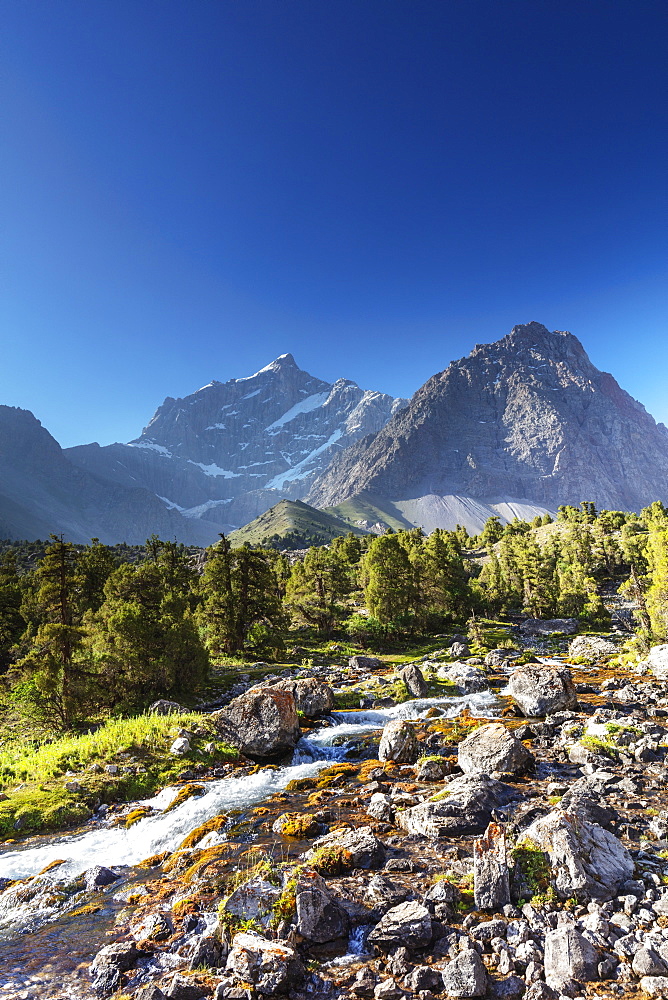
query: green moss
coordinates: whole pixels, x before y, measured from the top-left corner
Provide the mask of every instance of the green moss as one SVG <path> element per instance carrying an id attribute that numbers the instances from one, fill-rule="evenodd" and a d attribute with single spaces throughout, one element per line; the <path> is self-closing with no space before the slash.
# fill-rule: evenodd
<path id="1" fill-rule="evenodd" d="M 352 854 L 339 843 L 323 845 L 312 852 L 308 864 L 319 873 L 334 876 L 343 875 L 350 871 L 353 866 Z"/>
<path id="2" fill-rule="evenodd" d="M 583 736 L 580 740 L 580 744 L 593 752 L 603 754 L 611 758 L 615 758 L 618 754 L 618 749 L 612 741 L 602 739 L 596 736 Z"/>
<path id="3" fill-rule="evenodd" d="M 534 896 L 548 893 L 551 888 L 551 866 L 547 856 L 538 845 L 529 839 L 524 839 L 511 850 L 511 857 L 521 873 L 526 884 Z"/>
<path id="4" fill-rule="evenodd" d="M 276 824 L 280 826 L 280 835 L 287 838 L 302 840 L 316 835 L 320 830 L 320 825 L 313 815 L 304 813 L 285 813 L 278 817 Z"/>

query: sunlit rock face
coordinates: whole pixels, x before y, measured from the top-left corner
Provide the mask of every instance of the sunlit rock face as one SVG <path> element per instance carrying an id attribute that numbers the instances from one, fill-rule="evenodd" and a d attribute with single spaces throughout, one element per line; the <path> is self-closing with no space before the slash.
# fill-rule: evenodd
<path id="1" fill-rule="evenodd" d="M 439 518 L 435 507 L 474 499 L 484 504 L 530 503 L 553 510 L 560 505 L 592 499 L 599 508 L 636 510 L 664 496 L 668 477 L 668 430 L 620 387 L 612 376 L 596 369 L 577 338 L 568 332 L 549 331 L 536 322 L 514 327 L 510 334 L 492 345 L 477 345 L 471 354 L 430 379 L 372 440 L 358 442 L 334 459 L 325 473 L 317 480 L 306 499 L 316 506 L 335 505 L 365 490 L 399 504 L 405 516 L 417 523 L 431 513 L 432 520 Z"/>
<path id="2" fill-rule="evenodd" d="M 212 382 L 183 399 L 167 398 L 136 441 L 104 447 L 92 443 L 67 450 L 71 462 L 111 482 L 127 486 L 143 486 L 160 498 L 165 507 L 192 521 L 200 521 L 211 526 L 212 542 L 218 533 L 245 524 L 282 498 L 299 499 L 305 496 L 316 477 L 324 471 L 334 454 L 366 435 L 376 433 L 406 401 L 371 390 L 363 390 L 350 380 L 340 379 L 330 385 L 300 369 L 291 355 L 286 353 L 250 377 Z"/>

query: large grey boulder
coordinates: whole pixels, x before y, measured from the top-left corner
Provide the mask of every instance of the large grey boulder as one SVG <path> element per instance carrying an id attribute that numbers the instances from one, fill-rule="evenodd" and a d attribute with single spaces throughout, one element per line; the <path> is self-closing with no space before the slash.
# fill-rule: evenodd
<path id="1" fill-rule="evenodd" d="M 437 671 L 437 677 L 443 680 L 450 681 L 454 688 L 453 692 L 462 695 L 487 690 L 489 686 L 488 678 L 484 671 L 475 665 L 459 662 L 439 667 Z"/>
<path id="2" fill-rule="evenodd" d="M 530 751 L 501 723 L 490 723 L 475 730 L 458 745 L 458 765 L 465 774 L 483 773 L 488 774 L 500 773 L 509 774 L 523 774 L 534 764 L 534 758 Z"/>
<path id="3" fill-rule="evenodd" d="M 324 880 L 314 872 L 304 871 L 299 876 L 295 890 L 296 898 L 296 930 L 305 940 L 315 943 L 323 943 L 333 941 L 347 936 L 349 928 L 349 919 L 347 913 L 338 904 L 335 897 L 329 890 Z"/>
<path id="4" fill-rule="evenodd" d="M 383 730 L 378 752 L 378 759 L 382 761 L 390 760 L 399 763 L 414 763 L 419 755 L 420 748 L 415 733 L 414 726 L 403 720 L 394 720 L 386 725 Z"/>
<path id="5" fill-rule="evenodd" d="M 470 998 L 481 997 L 486 994 L 488 985 L 488 977 L 484 964 L 477 951 L 470 949 L 465 949 L 449 962 L 442 971 L 443 989 L 447 997 L 455 998 Z"/>
<path id="6" fill-rule="evenodd" d="M 295 699 L 292 693 L 272 687 L 258 686 L 235 698 L 226 708 L 214 713 L 210 716 L 222 738 L 252 759 L 260 761 L 275 760 L 294 748 L 300 736 L 300 731 Z"/>
<path id="7" fill-rule="evenodd" d="M 617 651 L 616 645 L 611 641 L 598 636 L 593 636 L 581 635 L 572 640 L 569 645 L 568 652 L 569 658 L 574 659 L 584 660 L 589 663 L 594 663 L 605 658 L 616 655 Z"/>
<path id="8" fill-rule="evenodd" d="M 428 685 L 419 667 L 415 664 L 409 664 L 397 672 L 403 682 L 409 694 L 416 698 L 424 698 L 428 691 Z"/>
<path id="9" fill-rule="evenodd" d="M 537 820 L 524 831 L 524 839 L 533 843 L 547 854 L 552 872 L 552 877 L 555 889 L 560 898 L 597 899 L 609 899 L 615 896 L 624 882 L 633 876 L 635 864 L 629 852 L 613 834 L 598 825 L 578 816 L 556 809 Z"/>
<path id="10" fill-rule="evenodd" d="M 294 696 L 297 710 L 303 712 L 305 717 L 312 718 L 325 713 L 331 712 L 335 705 L 335 698 L 332 688 L 320 680 L 314 677 L 295 679 L 286 679 L 272 684 L 271 686 L 280 690 L 288 691 Z"/>
<path id="11" fill-rule="evenodd" d="M 647 657 L 638 666 L 643 667 L 659 679 L 663 680 L 668 679 L 668 644 L 662 644 L 651 647 Z"/>
<path id="12" fill-rule="evenodd" d="M 385 951 L 391 951 L 400 946 L 413 950 L 426 947 L 431 941 L 433 936 L 431 916 L 428 909 L 422 904 L 415 901 L 408 901 L 389 909 L 369 935 L 368 941 Z"/>
<path id="13" fill-rule="evenodd" d="M 598 970 L 599 956 L 592 944 L 573 925 L 565 924 L 547 932 L 545 937 L 544 954 L 545 981 L 556 990 L 571 981 L 588 982 L 599 978 Z"/>
<path id="14" fill-rule="evenodd" d="M 521 797 L 515 789 L 485 774 L 472 774 L 453 779 L 438 794 L 443 798 L 423 802 L 396 814 L 396 824 L 407 832 L 434 838 L 457 836 L 484 832 L 490 821 L 494 810 L 502 809 L 512 801 Z"/>
<path id="15" fill-rule="evenodd" d="M 237 981 L 252 984 L 260 994 L 287 993 L 292 987 L 300 985 L 305 975 L 305 969 L 293 948 L 278 942 L 269 940 L 253 933 L 241 933 L 234 936 L 226 967 Z"/>
<path id="16" fill-rule="evenodd" d="M 561 710 L 577 708 L 577 694 L 568 668 L 564 666 L 550 666 L 543 664 L 526 664 L 514 671 L 509 678 L 508 691 L 523 714 L 528 717 L 543 717 Z"/>

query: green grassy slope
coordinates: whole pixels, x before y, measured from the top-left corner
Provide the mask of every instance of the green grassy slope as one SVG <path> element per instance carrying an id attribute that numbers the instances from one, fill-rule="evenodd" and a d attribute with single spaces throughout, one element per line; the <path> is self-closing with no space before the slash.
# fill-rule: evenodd
<path id="1" fill-rule="evenodd" d="M 351 532 L 361 537 L 369 533 L 338 518 L 330 513 L 316 509 L 298 500 L 283 500 L 248 524 L 230 534 L 229 539 L 232 547 L 239 547 L 246 543 L 254 546 L 276 544 L 275 538 L 285 541 L 287 547 L 298 548 L 327 543 L 336 537 Z M 279 542 L 278 547 L 283 547 Z"/>
<path id="2" fill-rule="evenodd" d="M 356 522 L 361 520 L 366 521 L 371 525 L 379 522 L 386 525 L 396 531 L 413 529 L 414 524 L 407 520 L 392 502 L 376 497 L 372 493 L 363 492 L 336 506 L 323 509 L 329 514 L 358 528 Z"/>

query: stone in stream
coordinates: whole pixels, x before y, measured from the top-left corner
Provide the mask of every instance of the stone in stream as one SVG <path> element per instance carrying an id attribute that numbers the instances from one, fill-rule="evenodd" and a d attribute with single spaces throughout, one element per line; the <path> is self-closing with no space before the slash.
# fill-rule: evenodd
<path id="1" fill-rule="evenodd" d="M 93 989 L 99 996 L 109 996 L 118 989 L 121 984 L 121 974 L 131 969 L 140 958 L 146 957 L 149 953 L 137 948 L 136 942 L 116 942 L 103 947 L 95 956 L 89 968 L 89 973 L 93 980 Z"/>
<path id="2" fill-rule="evenodd" d="M 547 932 L 545 937 L 544 958 L 545 980 L 552 987 L 559 990 L 571 982 L 587 982 L 599 979 L 598 969 L 599 957 L 595 947 L 572 925 L 565 924 Z"/>
<path id="3" fill-rule="evenodd" d="M 451 664 L 440 666 L 437 671 L 437 677 L 442 680 L 450 681 L 453 685 L 456 693 L 461 695 L 474 693 L 487 690 L 489 686 L 488 678 L 484 671 L 474 665 L 460 662 L 456 662 Z"/>
<path id="4" fill-rule="evenodd" d="M 414 901 L 402 903 L 388 910 L 368 936 L 368 941 L 384 951 L 393 951 L 398 947 L 402 945 L 410 950 L 425 948 L 431 941 L 433 936 L 431 916 L 428 909 L 424 905 Z"/>
<path id="5" fill-rule="evenodd" d="M 322 714 L 331 712 L 335 705 L 334 693 L 331 687 L 315 677 L 296 679 L 287 679 L 276 682 L 270 686 L 279 690 L 289 691 L 294 697 L 297 710 L 302 712 L 306 718 L 313 718 Z"/>
<path id="6" fill-rule="evenodd" d="M 572 640 L 569 645 L 568 652 L 569 659 L 575 659 L 584 660 L 589 663 L 594 663 L 604 658 L 616 655 L 617 651 L 617 647 L 614 643 L 599 636 L 593 636 L 581 635 Z"/>
<path id="7" fill-rule="evenodd" d="M 419 753 L 419 744 L 415 735 L 414 726 L 404 720 L 394 720 L 386 725 L 383 730 L 378 751 L 378 759 L 382 761 L 390 760 L 399 763 L 415 763 Z"/>
<path id="8" fill-rule="evenodd" d="M 551 666 L 543 664 L 527 664 L 515 670 L 509 678 L 508 691 L 523 714 L 528 717 L 543 717 L 562 710 L 577 708 L 578 702 L 570 671 L 567 666 Z"/>
<path id="9" fill-rule="evenodd" d="M 295 950 L 287 945 L 272 941 L 253 933 L 242 933 L 235 935 L 225 968 L 240 982 L 252 984 L 260 993 L 271 995 L 275 993 L 286 993 L 292 988 L 300 985 L 305 978 L 305 969 Z"/>
<path id="10" fill-rule="evenodd" d="M 296 930 L 301 937 L 310 942 L 321 944 L 347 937 L 350 925 L 347 913 L 339 906 L 335 897 L 329 890 L 324 880 L 314 872 L 302 871 L 295 886 L 296 906 Z"/>
<path id="11" fill-rule="evenodd" d="M 548 855 L 555 889 L 561 900 L 573 897 L 580 899 L 611 899 L 617 894 L 622 884 L 633 876 L 635 863 L 628 851 L 614 835 L 596 824 L 562 810 L 556 809 L 532 823 L 523 833 L 525 839 L 532 842 Z"/>
<path id="12" fill-rule="evenodd" d="M 397 672 L 403 682 L 409 694 L 415 698 L 421 698 L 425 697 L 428 691 L 428 685 L 419 667 L 415 664 L 409 664 Z"/>
<path id="13" fill-rule="evenodd" d="M 350 863 L 353 868 L 376 869 L 384 865 L 386 857 L 386 851 L 384 845 L 375 835 L 369 826 L 351 830 L 336 830 L 320 838 L 314 842 L 313 847 L 302 856 L 305 861 L 309 862 L 315 851 L 326 846 L 336 846 L 342 848 L 350 857 Z"/>
<path id="14" fill-rule="evenodd" d="M 484 660 L 485 666 L 490 667 L 504 666 L 509 662 L 519 657 L 522 651 L 514 648 L 498 648 L 489 651 L 486 655 Z"/>
<path id="15" fill-rule="evenodd" d="M 428 758 L 428 757 L 417 761 L 416 772 L 416 781 L 423 782 L 442 781 L 445 776 L 450 772 L 451 768 L 450 763 L 443 758 L 439 757 Z"/>
<path id="16" fill-rule="evenodd" d="M 87 892 L 96 889 L 100 889 L 118 880 L 120 876 L 116 874 L 107 867 L 96 865 L 86 870 L 83 874 Z"/>
<path id="17" fill-rule="evenodd" d="M 253 760 L 270 761 L 279 758 L 294 748 L 300 736 L 300 731 L 295 698 L 290 692 L 271 687 L 258 686 L 248 691 L 234 699 L 226 708 L 213 713 L 210 717 L 221 737 Z"/>
<path id="18" fill-rule="evenodd" d="M 448 998 L 473 998 L 486 996 L 488 984 L 488 976 L 484 965 L 477 951 L 467 948 L 461 952 L 445 966 L 442 972 L 443 990 Z"/>
<path id="19" fill-rule="evenodd" d="M 510 903 L 509 871 L 507 861 L 505 830 L 501 824 L 490 823 L 483 837 L 474 843 L 474 896 L 476 909 L 500 912 L 504 906 Z"/>
<path id="20" fill-rule="evenodd" d="M 418 834 L 432 838 L 457 836 L 484 832 L 492 818 L 492 811 L 501 810 L 511 802 L 522 797 L 514 788 L 484 774 L 462 775 L 452 780 L 439 793 L 440 799 L 423 802 L 396 814 L 396 824 L 410 834 Z"/>
<path id="21" fill-rule="evenodd" d="M 498 773 L 522 774 L 534 764 L 534 758 L 530 751 L 501 723 L 493 723 L 479 727 L 458 745 L 458 765 L 465 774 L 481 773 L 490 774 Z"/>

